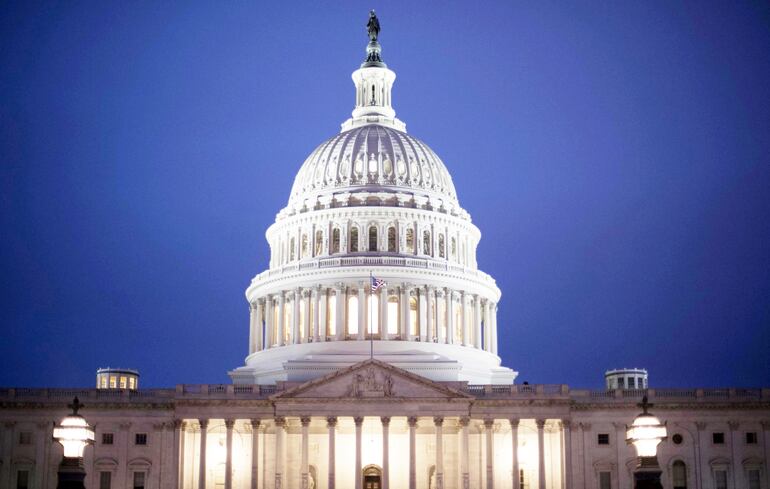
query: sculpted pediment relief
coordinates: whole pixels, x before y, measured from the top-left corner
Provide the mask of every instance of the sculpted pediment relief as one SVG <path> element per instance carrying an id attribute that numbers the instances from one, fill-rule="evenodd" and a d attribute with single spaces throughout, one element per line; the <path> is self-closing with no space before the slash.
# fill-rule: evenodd
<path id="1" fill-rule="evenodd" d="M 273 396 L 273 399 L 320 399 L 341 398 L 374 399 L 426 399 L 473 398 L 467 394 L 377 360 L 368 360 L 308 382 Z"/>

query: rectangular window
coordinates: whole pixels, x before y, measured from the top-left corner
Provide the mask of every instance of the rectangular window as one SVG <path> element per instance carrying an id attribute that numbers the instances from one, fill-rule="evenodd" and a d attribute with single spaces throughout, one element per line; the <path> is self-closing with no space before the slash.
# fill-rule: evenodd
<path id="1" fill-rule="evenodd" d="M 602 489 L 611 489 L 611 472 L 604 471 L 599 473 L 599 488 Z"/>
<path id="2" fill-rule="evenodd" d="M 31 445 L 32 443 L 32 432 L 23 431 L 25 432 L 19 432 L 19 445 Z"/>
<path id="3" fill-rule="evenodd" d="M 102 433 L 102 445 L 113 445 L 114 439 L 114 437 L 113 433 Z"/>
<path id="4" fill-rule="evenodd" d="M 103 471 L 104 472 L 100 472 L 100 476 L 99 489 L 111 489 L 111 472 Z"/>
<path id="5" fill-rule="evenodd" d="M 758 442 L 758 437 L 756 432 L 746 432 L 746 444 L 757 444 Z"/>
<path id="6" fill-rule="evenodd" d="M 631 389 L 636 389 L 636 379 L 633 377 L 629 377 L 628 380 L 628 388 Z"/>
<path id="7" fill-rule="evenodd" d="M 625 388 L 625 384 L 624 380 L 626 380 L 622 377 L 619 377 L 618 380 L 618 387 L 619 389 L 623 389 Z"/>
<path id="8" fill-rule="evenodd" d="M 713 444 L 718 444 L 720 445 L 725 443 L 724 438 L 724 433 L 722 432 L 716 432 L 712 433 L 712 440 Z"/>
<path id="9" fill-rule="evenodd" d="M 17 489 L 29 489 L 29 470 L 19 470 L 17 473 L 17 483 L 16 485 Z"/>
<path id="10" fill-rule="evenodd" d="M 117 387 L 117 378 L 114 376 L 110 376 L 109 381 L 109 387 L 114 389 L 115 388 Z"/>
<path id="11" fill-rule="evenodd" d="M 127 388 L 127 379 L 125 376 L 121 376 L 120 379 L 120 388 L 123 389 Z"/>
<path id="12" fill-rule="evenodd" d="M 748 489 L 761 489 L 760 482 L 760 470 L 756 469 L 749 469 L 748 472 Z"/>
<path id="13" fill-rule="evenodd" d="M 714 472 L 715 486 L 716 489 L 727 489 L 727 472 L 723 470 L 717 470 Z"/>
<path id="14" fill-rule="evenodd" d="M 147 434 L 145 433 L 136 433 L 135 436 L 135 445 L 147 445 Z"/>
<path id="15" fill-rule="evenodd" d="M 610 444 L 609 435 L 610 434 L 604 433 L 599 433 L 597 439 L 597 443 L 600 445 L 608 445 Z"/>
<path id="16" fill-rule="evenodd" d="M 132 390 L 136 388 L 135 378 L 133 377 L 129 377 L 129 389 L 133 389 Z"/>
<path id="17" fill-rule="evenodd" d="M 145 473 L 143 472 L 134 472 L 133 479 L 133 488 L 136 489 L 144 489 L 145 487 Z"/>

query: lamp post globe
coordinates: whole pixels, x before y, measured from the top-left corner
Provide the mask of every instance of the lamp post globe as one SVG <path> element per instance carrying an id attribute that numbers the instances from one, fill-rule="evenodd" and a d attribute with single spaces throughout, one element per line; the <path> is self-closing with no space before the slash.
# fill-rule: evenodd
<path id="1" fill-rule="evenodd" d="M 626 441 L 635 447 L 637 455 L 637 465 L 634 475 L 634 489 L 663 489 L 660 480 L 661 471 L 657 459 L 657 447 L 667 436 L 666 426 L 655 416 L 647 411 L 653 405 L 649 403 L 646 395 L 640 405 L 643 410 L 626 429 Z"/>
<path id="2" fill-rule="evenodd" d="M 65 417 L 53 430 L 53 438 L 63 446 L 63 458 L 59 467 L 57 489 L 84 489 L 85 471 L 83 465 L 83 455 L 85 447 L 89 444 L 94 442 L 94 430 L 78 412 L 83 406 L 75 396 L 72 403 L 67 406 L 72 409 L 72 413 Z"/>

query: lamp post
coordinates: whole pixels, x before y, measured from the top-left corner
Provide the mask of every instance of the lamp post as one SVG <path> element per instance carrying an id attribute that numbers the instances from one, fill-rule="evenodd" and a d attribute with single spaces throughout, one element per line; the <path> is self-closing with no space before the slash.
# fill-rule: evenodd
<path id="1" fill-rule="evenodd" d="M 63 446 L 63 459 L 59 466 L 57 489 L 84 489 L 85 471 L 83 465 L 83 453 L 86 445 L 94 441 L 94 430 L 78 412 L 83 406 L 76 396 L 68 406 L 74 412 L 64 418 L 59 425 L 53 429 L 53 438 Z"/>
<path id="2" fill-rule="evenodd" d="M 639 406 L 644 410 L 634 420 L 631 425 L 626 427 L 626 439 L 627 443 L 634 445 L 637 453 L 638 461 L 634 476 L 634 489 L 663 489 L 660 481 L 661 471 L 657 458 L 657 447 L 667 436 L 666 426 L 655 416 L 647 411 L 653 405 L 649 403 L 646 395 Z"/>

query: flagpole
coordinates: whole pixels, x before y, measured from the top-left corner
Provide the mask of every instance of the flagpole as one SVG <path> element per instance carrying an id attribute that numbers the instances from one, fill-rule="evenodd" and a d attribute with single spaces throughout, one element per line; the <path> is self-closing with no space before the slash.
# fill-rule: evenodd
<path id="1" fill-rule="evenodd" d="M 370 344 L 370 359 L 373 359 L 373 332 L 372 309 L 372 302 L 373 302 L 372 298 L 374 293 L 372 283 L 373 285 L 373 277 L 371 269 L 370 272 L 370 279 L 369 284 L 370 294 L 370 298 L 368 306 L 369 310 L 369 322 Z"/>

